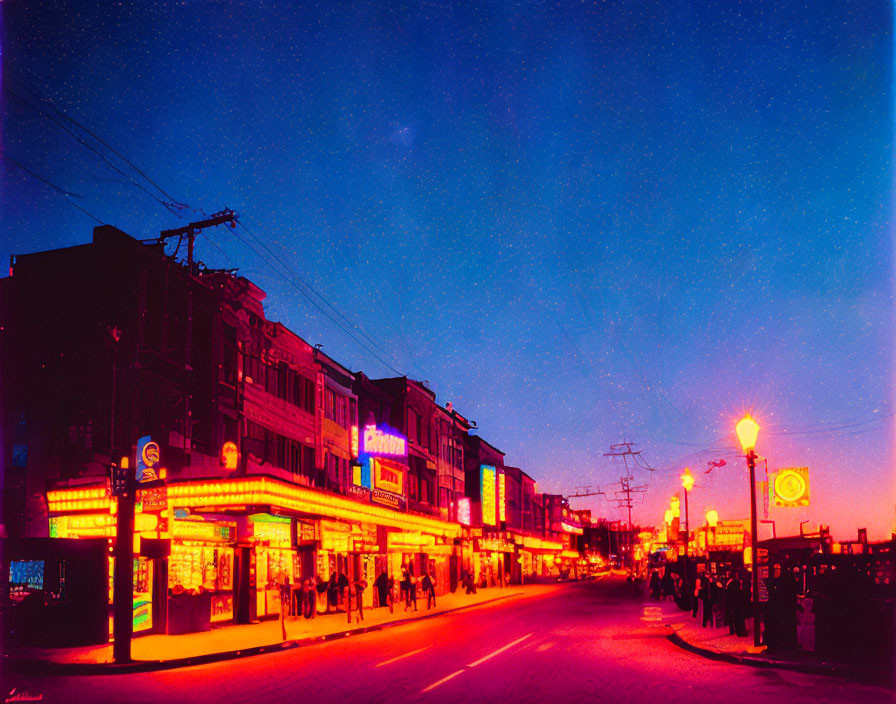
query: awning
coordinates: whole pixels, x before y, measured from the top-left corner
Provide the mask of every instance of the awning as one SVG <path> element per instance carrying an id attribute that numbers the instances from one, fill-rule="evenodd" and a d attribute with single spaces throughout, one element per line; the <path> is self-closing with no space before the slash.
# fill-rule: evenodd
<path id="1" fill-rule="evenodd" d="M 395 511 L 385 507 L 359 502 L 340 496 L 290 484 L 270 477 L 258 476 L 210 481 L 196 481 L 169 484 L 168 491 L 169 504 L 173 507 L 187 507 L 193 509 L 227 509 L 240 508 L 251 505 L 275 507 L 306 514 L 352 521 L 365 522 L 407 530 L 417 530 L 444 537 L 458 537 L 462 532 L 459 524 L 420 515 Z"/>

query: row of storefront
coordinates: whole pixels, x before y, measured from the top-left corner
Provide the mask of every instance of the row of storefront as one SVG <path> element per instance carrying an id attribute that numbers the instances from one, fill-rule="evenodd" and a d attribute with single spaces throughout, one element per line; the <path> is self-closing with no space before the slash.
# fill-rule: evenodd
<path id="1" fill-rule="evenodd" d="M 562 561 L 579 557 L 560 542 L 508 531 L 485 531 L 428 516 L 400 511 L 293 484 L 266 475 L 240 478 L 181 482 L 139 493 L 135 521 L 133 612 L 133 633 L 182 633 L 206 630 L 219 623 L 249 623 L 280 615 L 284 584 L 292 592 L 313 590 L 319 614 L 335 607 L 326 587 L 334 585 L 339 607 L 355 587 L 366 608 L 380 606 L 375 580 L 383 573 L 397 582 L 405 569 L 418 576 L 429 572 L 439 593 L 455 590 L 465 578 L 481 586 L 500 586 L 550 573 Z M 117 501 L 104 485 L 53 490 L 47 494 L 51 539 L 99 540 L 107 544 L 108 601 L 105 614 L 96 613 L 95 618 L 108 618 L 111 636 L 112 577 L 115 567 L 112 546 L 116 530 Z M 23 598 L 36 590 L 37 583 L 24 581 L 18 595 Z M 17 561 L 34 563 L 42 556 L 33 554 Z M 93 627 L 84 633 L 100 633 Z"/>

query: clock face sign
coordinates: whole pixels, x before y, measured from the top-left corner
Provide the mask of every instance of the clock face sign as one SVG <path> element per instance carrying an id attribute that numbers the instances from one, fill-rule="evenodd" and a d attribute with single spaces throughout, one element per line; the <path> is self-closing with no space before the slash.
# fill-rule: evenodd
<path id="1" fill-rule="evenodd" d="M 804 506 L 809 504 L 808 468 L 780 469 L 774 481 L 774 489 L 776 505 L 783 506 Z"/>

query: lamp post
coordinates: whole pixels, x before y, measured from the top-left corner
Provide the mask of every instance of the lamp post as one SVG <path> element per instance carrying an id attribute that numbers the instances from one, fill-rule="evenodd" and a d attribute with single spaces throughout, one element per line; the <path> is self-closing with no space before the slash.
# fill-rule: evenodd
<path id="1" fill-rule="evenodd" d="M 717 511 L 713 509 L 708 509 L 705 515 L 706 525 L 705 532 L 706 530 L 705 541 L 705 549 L 708 558 L 709 555 L 709 544 L 708 539 L 709 529 L 711 528 L 715 529 L 719 520 Z"/>
<path id="2" fill-rule="evenodd" d="M 755 447 L 759 429 L 759 425 L 748 414 L 736 424 L 736 433 L 746 458 L 749 470 L 751 505 L 751 541 L 752 575 L 753 626 L 754 636 L 754 647 L 758 649 L 761 641 L 758 585 L 758 547 L 755 484 L 755 468 L 756 460 Z"/>
<path id="3" fill-rule="evenodd" d="M 686 467 L 681 477 L 682 485 L 684 489 L 685 497 L 685 546 L 684 559 L 685 575 L 682 576 L 687 581 L 687 574 L 689 547 L 689 522 L 688 493 L 693 487 L 694 483 L 694 479 L 690 469 Z"/>

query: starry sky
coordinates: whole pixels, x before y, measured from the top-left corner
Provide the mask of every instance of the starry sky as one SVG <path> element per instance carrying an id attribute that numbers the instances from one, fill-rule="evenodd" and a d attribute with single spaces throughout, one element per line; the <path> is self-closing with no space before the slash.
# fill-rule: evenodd
<path id="1" fill-rule="evenodd" d="M 892 7 L 882 0 L 826 0 L 803 4 L 684 0 L 429 2 L 88 2 L 4 0 L 0 5 L 2 48 L 0 199 L 0 256 L 85 243 L 99 220 L 143 239 L 229 206 L 240 214 L 240 228 L 208 230 L 197 242 L 197 257 L 210 267 L 234 268 L 268 292 L 267 313 L 351 368 L 376 377 L 402 373 L 422 380 L 480 427 L 480 434 L 538 480 L 540 490 L 570 494 L 585 484 L 608 493 L 571 502 L 613 519 L 624 517 L 613 500 L 624 465 L 605 454 L 613 443 L 636 443 L 632 483 L 649 487 L 636 498 L 635 521 L 659 524 L 685 465 L 698 477 L 690 499 L 692 526 L 712 507 L 725 519 L 749 516 L 747 465 L 735 449 L 734 422 L 750 410 L 762 426 L 757 450 L 770 467 L 810 466 L 811 507 L 770 509 L 780 536 L 825 522 L 837 538 L 854 539 L 857 526 L 882 540 L 896 524 L 893 442 Z M 705 474 L 710 461 L 728 462 Z"/>

